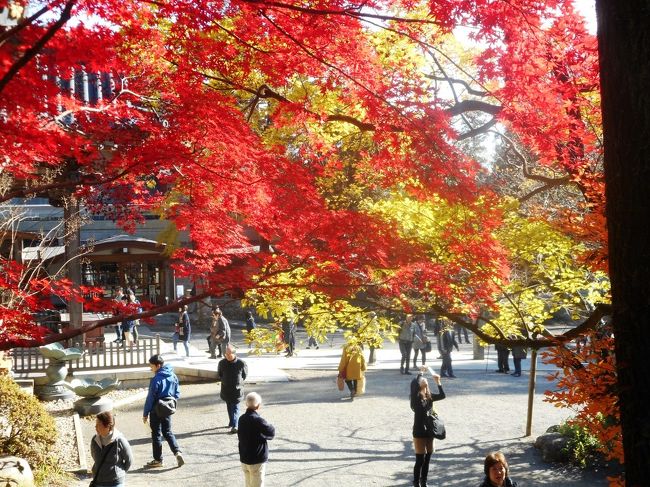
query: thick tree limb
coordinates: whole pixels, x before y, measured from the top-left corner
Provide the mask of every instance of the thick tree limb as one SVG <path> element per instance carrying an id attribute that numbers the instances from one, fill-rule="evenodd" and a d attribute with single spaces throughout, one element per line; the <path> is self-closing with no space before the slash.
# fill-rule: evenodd
<path id="1" fill-rule="evenodd" d="M 467 112 L 474 111 L 481 111 L 493 115 L 497 115 L 502 109 L 501 105 L 496 105 L 479 100 L 468 99 L 459 102 L 444 111 L 449 115 L 454 116 L 460 115 Z"/>
<path id="2" fill-rule="evenodd" d="M 493 126 L 497 123 L 497 118 L 493 118 L 486 123 L 480 126 L 458 135 L 457 140 L 462 141 L 474 137 L 488 133 Z"/>
<path id="3" fill-rule="evenodd" d="M 37 19 L 50 10 L 50 6 L 45 6 L 37 12 L 19 24 L 4 32 L 0 34 L 0 46 L 2 46 L 6 40 L 12 37 L 31 24 Z"/>
<path id="4" fill-rule="evenodd" d="M 168 312 L 177 311 L 179 307 L 210 297 L 210 293 L 204 293 L 199 295 L 173 302 L 167 305 L 158 307 L 139 313 L 128 315 L 119 315 L 108 318 L 87 323 L 79 328 L 70 328 L 60 333 L 55 333 L 48 335 L 42 340 L 25 340 L 15 339 L 0 344 L 0 350 L 7 350 L 17 347 L 35 347 L 70 339 L 83 334 L 100 327 L 119 323 L 125 320 L 144 319 Z"/>
<path id="5" fill-rule="evenodd" d="M 437 81 L 442 81 L 447 82 L 453 84 L 459 84 L 463 86 L 470 95 L 477 96 L 489 96 L 489 93 L 485 91 L 480 91 L 473 88 L 465 80 L 454 78 L 448 76 L 444 76 L 424 75 L 428 78 Z"/>
<path id="6" fill-rule="evenodd" d="M 280 2 L 259 0 L 240 0 L 244 3 L 254 4 L 262 8 L 274 8 L 291 10 L 312 15 L 325 15 L 348 16 L 362 20 L 366 18 L 387 21 L 392 21 L 404 23 L 418 23 L 438 25 L 436 21 L 429 19 L 400 17 L 387 15 L 364 13 L 360 11 L 363 5 L 357 7 L 345 9 L 319 9 L 288 4 Z"/>
<path id="7" fill-rule="evenodd" d="M 536 188 L 525 195 L 518 198 L 518 202 L 524 203 L 538 194 L 549 190 L 554 187 L 561 186 L 570 182 L 571 179 L 570 176 L 566 176 L 562 178 L 555 179 L 543 185 Z"/>
<path id="8" fill-rule="evenodd" d="M 6 86 L 22 68 L 30 62 L 44 47 L 47 43 L 65 24 L 71 17 L 71 12 L 73 7 L 77 0 L 69 0 L 66 4 L 59 19 L 51 25 L 44 35 L 17 60 L 0 80 L 0 93 Z"/>

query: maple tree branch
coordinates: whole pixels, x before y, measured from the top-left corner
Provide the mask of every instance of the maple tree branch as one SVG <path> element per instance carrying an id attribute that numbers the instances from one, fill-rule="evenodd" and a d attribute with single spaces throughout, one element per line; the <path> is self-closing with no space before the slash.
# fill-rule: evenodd
<path id="1" fill-rule="evenodd" d="M 154 98 L 145 96 L 134 92 L 131 90 L 123 88 L 111 98 L 107 104 L 99 108 L 83 106 L 67 110 L 54 117 L 45 124 L 46 128 L 50 123 L 56 123 L 60 125 L 66 125 L 60 121 L 66 117 L 75 113 L 81 112 L 102 113 L 108 110 L 114 106 L 120 97 L 124 95 L 131 95 L 137 99 L 149 102 L 155 101 Z"/>
<path id="2" fill-rule="evenodd" d="M 493 115 L 497 115 L 502 109 L 501 105 L 496 105 L 479 100 L 467 99 L 469 100 L 464 100 L 457 103 L 451 107 L 445 110 L 445 112 L 452 116 L 456 116 L 471 111 L 479 111 Z"/>
<path id="3" fill-rule="evenodd" d="M 260 10 L 260 14 L 265 18 L 281 33 L 290 40 L 311 58 L 334 70 L 342 76 L 396 112 L 397 115 L 408 123 L 415 125 L 413 121 L 407 116 L 396 106 L 388 100 L 366 86 L 355 78 L 349 75 L 343 70 L 337 66 L 318 56 L 306 46 L 275 22 L 264 12 Z"/>
<path id="4" fill-rule="evenodd" d="M 525 202 L 538 194 L 554 187 L 565 185 L 571 181 L 571 176 L 568 175 L 556 178 L 534 174 L 530 169 L 528 159 L 519 149 L 514 141 L 506 135 L 497 131 L 492 131 L 492 133 L 496 134 L 508 143 L 508 150 L 512 151 L 516 157 L 522 164 L 522 171 L 525 178 L 543 183 L 544 184 L 518 199 L 521 202 Z"/>
<path id="5" fill-rule="evenodd" d="M 510 304 L 515 310 L 517 315 L 518 315 L 522 325 L 526 331 L 527 335 L 530 331 L 528 324 L 519 306 L 515 303 L 510 294 L 506 292 L 506 291 L 494 277 L 490 277 L 490 279 L 495 286 L 500 290 L 502 294 L 507 300 Z M 490 323 L 497 328 L 494 324 Z"/>
<path id="6" fill-rule="evenodd" d="M 348 123 L 357 127 L 362 131 L 372 131 L 376 130 L 376 126 L 371 123 L 361 121 L 351 116 L 340 114 L 334 115 L 327 115 L 324 120 L 331 122 L 335 122 L 335 121 Z M 392 127 L 392 131 L 396 132 L 400 132 L 404 129 L 397 127 Z"/>
<path id="7" fill-rule="evenodd" d="M 435 25 L 439 25 L 438 21 L 427 19 L 409 18 L 378 14 L 365 13 L 359 12 L 363 5 L 357 7 L 337 10 L 329 9 L 318 9 L 288 4 L 280 2 L 259 0 L 239 0 L 244 3 L 248 3 L 257 5 L 261 8 L 276 8 L 296 11 L 313 15 L 336 15 L 347 16 L 361 20 L 368 18 L 387 21 L 393 21 L 401 23 L 419 23 Z"/>
<path id="8" fill-rule="evenodd" d="M 118 315 L 107 318 L 89 322 L 78 328 L 69 328 L 62 332 L 48 335 L 42 339 L 19 339 L 9 340 L 0 344 L 0 350 L 6 350 L 17 347 L 23 347 L 27 348 L 34 347 L 70 339 L 93 330 L 97 328 L 114 324 L 127 320 L 142 319 L 152 317 L 166 312 L 177 311 L 179 307 L 211 297 L 211 293 L 203 293 L 198 295 L 178 300 L 166 305 L 153 308 L 143 312 L 125 315 Z"/>
<path id="9" fill-rule="evenodd" d="M 0 80 L 0 94 L 6 86 L 22 68 L 30 62 L 44 47 L 47 43 L 67 22 L 71 17 L 71 12 L 73 7 L 77 0 L 69 0 L 66 4 L 58 20 L 49 27 L 46 33 L 15 62 Z"/>
<path id="10" fill-rule="evenodd" d="M 554 187 L 561 186 L 570 182 L 571 180 L 570 176 L 567 176 L 553 180 L 543 185 L 536 188 L 525 195 L 518 198 L 519 202 L 523 203 L 529 200 L 535 196 L 550 189 Z"/>
<path id="11" fill-rule="evenodd" d="M 473 88 L 470 85 L 467 81 L 461 79 L 450 77 L 446 75 L 442 76 L 428 75 L 428 74 L 424 77 L 437 81 L 443 81 L 452 84 L 460 84 L 466 89 L 468 93 L 474 96 L 478 96 L 482 97 L 491 95 L 486 91 L 480 91 Z"/>
<path id="12" fill-rule="evenodd" d="M 491 96 L 497 98 L 473 76 L 466 71 L 464 67 L 460 65 L 448 55 L 435 46 L 412 35 L 406 32 L 380 24 L 371 21 L 366 19 L 360 19 L 370 25 L 386 31 L 391 32 L 408 39 L 421 46 L 426 51 L 429 53 L 436 64 L 443 71 L 440 64 L 432 52 L 433 50 L 443 57 L 459 71 L 464 74 L 474 82 L 483 88 L 483 93 L 470 88 L 468 83 L 462 80 L 452 78 L 445 76 L 444 80 L 456 82 L 464 84 L 471 93 L 478 96 Z M 431 75 L 426 75 L 424 76 L 434 80 L 436 78 Z"/>
<path id="13" fill-rule="evenodd" d="M 152 0 L 138 0 L 141 2 L 147 4 L 153 5 L 159 7 L 163 7 L 167 5 L 163 2 Z"/>
<path id="14" fill-rule="evenodd" d="M 240 37 L 234 32 L 228 29 L 217 22 L 213 22 L 217 27 L 225 32 L 236 40 L 243 45 L 253 50 L 263 54 L 269 54 L 272 52 L 260 48 L 244 40 Z"/>
<path id="15" fill-rule="evenodd" d="M 134 163 L 115 175 L 107 178 L 97 178 L 86 176 L 85 175 L 75 181 L 73 180 L 59 181 L 38 186 L 29 187 L 25 187 L 11 191 L 7 193 L 3 193 L 0 197 L 0 203 L 5 202 L 13 198 L 26 197 L 32 195 L 42 194 L 54 189 L 74 188 L 76 186 L 97 186 L 113 182 L 123 177 L 140 164 Z"/>
<path id="16" fill-rule="evenodd" d="M 252 113 L 259 99 L 273 99 L 285 103 L 291 103 L 291 101 L 265 84 L 261 85 L 257 90 L 244 86 L 238 84 L 228 79 L 196 71 L 197 73 L 205 77 L 231 86 L 233 89 L 243 91 L 254 95 L 253 99 L 244 107 L 244 113 L 249 110 L 248 120 L 252 115 Z M 374 131 L 377 127 L 373 124 L 368 122 L 364 122 L 352 116 L 341 114 L 321 115 L 303 107 L 303 111 L 318 118 L 327 122 L 345 122 L 355 126 L 362 131 Z M 391 126 L 391 130 L 395 132 L 404 132 L 402 127 Z"/>
<path id="17" fill-rule="evenodd" d="M 45 6 L 37 12 L 19 24 L 4 32 L 0 34 L 0 47 L 10 38 L 31 24 L 42 15 L 50 10 L 50 6 Z"/>
<path id="18" fill-rule="evenodd" d="M 478 96 L 494 96 L 485 88 L 461 66 L 446 54 L 436 47 L 427 42 L 421 40 L 408 33 L 372 22 L 365 20 L 368 24 L 396 34 L 405 37 L 421 46 L 431 56 L 439 70 L 443 73 L 443 78 L 438 78 L 432 75 L 424 75 L 431 79 L 440 79 L 448 82 L 456 102 L 455 109 L 461 111 L 457 114 L 451 113 L 452 116 L 457 115 L 462 115 L 467 111 L 476 111 L 476 108 L 464 109 L 457 95 L 453 85 L 457 83 L 463 84 L 471 94 Z M 450 77 L 446 75 L 445 71 L 435 55 L 434 56 L 433 51 L 437 52 L 445 58 L 456 68 L 466 75 L 471 79 L 484 88 L 484 91 L 473 90 L 468 83 L 462 80 Z M 473 128 L 463 115 L 463 119 L 470 128 L 470 130 L 458 136 L 458 140 L 462 140 L 486 133 L 498 122 L 495 118 L 479 127 Z M 500 105 L 489 104 L 476 100 L 477 103 L 484 103 L 487 109 L 480 110 L 494 115 L 498 114 L 502 108 Z M 453 111 L 455 107 L 451 107 L 447 112 Z M 472 105 L 468 102 L 465 106 Z M 470 103 L 474 100 L 468 100 Z"/>
<path id="19" fill-rule="evenodd" d="M 495 118 L 493 118 L 481 126 L 472 128 L 466 132 L 461 133 L 457 136 L 457 140 L 461 141 L 481 135 L 489 133 L 491 131 L 490 129 L 499 121 Z"/>

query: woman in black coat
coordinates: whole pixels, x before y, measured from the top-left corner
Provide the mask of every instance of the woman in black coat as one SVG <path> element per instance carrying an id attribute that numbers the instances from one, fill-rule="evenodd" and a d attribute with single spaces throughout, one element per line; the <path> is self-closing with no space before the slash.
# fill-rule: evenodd
<path id="1" fill-rule="evenodd" d="M 438 389 L 438 394 L 432 394 L 427 381 L 423 374 L 426 368 L 422 367 L 420 372 L 411 383 L 411 391 L 410 398 L 411 408 L 414 412 L 413 437 L 414 448 L 416 457 L 414 468 L 414 487 L 426 487 L 430 460 L 433 449 L 433 433 L 427 426 L 427 416 L 433 414 L 433 402 L 441 400 L 446 397 L 441 384 L 441 377 L 430 370 Z"/>

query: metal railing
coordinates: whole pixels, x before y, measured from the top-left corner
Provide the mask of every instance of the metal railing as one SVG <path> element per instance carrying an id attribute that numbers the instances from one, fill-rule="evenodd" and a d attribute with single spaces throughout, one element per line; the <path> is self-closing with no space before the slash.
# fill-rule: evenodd
<path id="1" fill-rule="evenodd" d="M 160 337 L 157 333 L 154 337 L 146 337 L 140 336 L 138 342 L 127 348 L 112 342 L 103 342 L 89 341 L 83 344 L 76 343 L 72 346 L 84 351 L 83 357 L 67 362 L 69 372 L 147 366 L 152 355 L 160 353 Z M 37 348 L 16 348 L 12 350 L 13 364 L 13 372 L 17 374 L 27 374 L 37 372 L 44 372 L 50 361 L 42 355 Z"/>

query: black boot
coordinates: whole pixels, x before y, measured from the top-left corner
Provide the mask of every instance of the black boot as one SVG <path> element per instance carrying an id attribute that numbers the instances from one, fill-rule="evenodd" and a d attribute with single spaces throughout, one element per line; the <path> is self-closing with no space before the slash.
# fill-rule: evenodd
<path id="1" fill-rule="evenodd" d="M 425 453 L 421 469 L 420 479 L 420 483 L 419 487 L 427 487 L 427 482 L 431 453 Z"/>
<path id="2" fill-rule="evenodd" d="M 416 459 L 414 467 L 414 484 L 413 482 L 414 487 L 420 487 L 421 474 L 422 464 L 423 464 L 425 455 L 423 454 L 417 454 L 415 455 Z"/>

